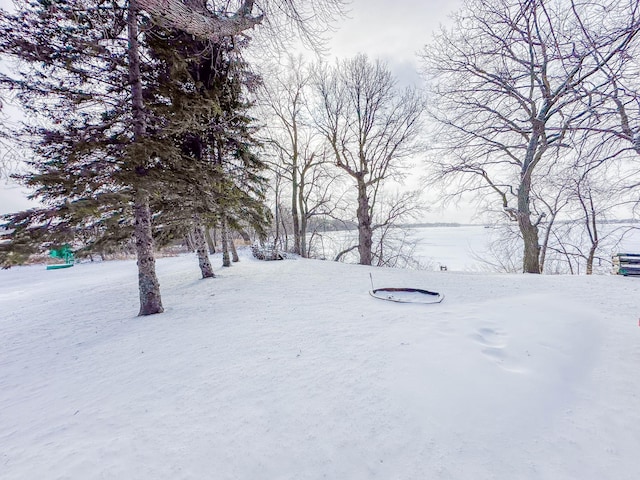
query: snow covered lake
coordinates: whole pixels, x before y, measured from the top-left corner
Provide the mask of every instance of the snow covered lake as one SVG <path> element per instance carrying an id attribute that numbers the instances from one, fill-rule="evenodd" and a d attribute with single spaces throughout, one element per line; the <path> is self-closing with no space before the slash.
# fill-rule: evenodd
<path id="1" fill-rule="evenodd" d="M 640 279 L 611 276 L 547 276 L 394 270 L 301 259 L 271 262 L 254 261 L 244 249 L 241 262 L 228 269 L 217 268 L 218 279 L 201 280 L 194 255 L 159 259 L 158 270 L 166 313 L 138 318 L 135 261 L 80 264 L 66 270 L 46 271 L 43 265 L 0 270 L 0 477 L 4 480 L 43 479 L 334 479 L 414 479 L 635 480 L 640 477 L 640 409 L 636 408 L 640 394 Z M 370 271 L 380 286 L 409 286 L 443 292 L 445 301 L 436 305 L 397 304 L 372 298 L 368 292 Z"/>
<path id="2" fill-rule="evenodd" d="M 411 229 L 417 240 L 414 256 L 425 263 L 433 265 L 436 269 L 440 266 L 446 266 L 449 270 L 462 271 L 472 271 L 481 270 L 486 266 L 478 259 L 486 254 L 492 231 L 479 225 L 471 226 L 449 227 L 423 227 Z"/>
<path id="3" fill-rule="evenodd" d="M 438 270 L 442 266 L 451 271 L 482 272 L 497 271 L 491 264 L 496 263 L 490 245 L 501 234 L 496 228 L 487 228 L 482 225 L 461 225 L 459 226 L 443 226 L 413 227 L 407 230 L 409 240 L 415 247 L 411 256 L 428 270 Z M 620 251 L 640 252 L 640 225 L 635 225 L 639 228 L 622 236 L 623 226 L 619 224 L 601 225 L 602 245 L 598 252 L 606 261 L 601 271 L 606 272 L 610 271 L 609 260 L 611 255 Z M 333 258 L 337 252 L 352 244 L 357 237 L 357 232 L 353 231 L 325 232 L 323 242 L 315 241 L 325 248 L 318 254 L 327 258 Z M 515 270 L 519 270 L 520 260 L 514 258 Z M 356 252 L 350 259 L 352 263 L 357 263 Z M 615 229 L 615 234 L 606 235 Z"/>

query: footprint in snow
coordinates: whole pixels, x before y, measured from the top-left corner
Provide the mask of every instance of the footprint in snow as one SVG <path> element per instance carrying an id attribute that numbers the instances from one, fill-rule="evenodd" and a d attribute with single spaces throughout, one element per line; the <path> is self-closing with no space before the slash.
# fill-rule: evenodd
<path id="1" fill-rule="evenodd" d="M 522 368 L 519 364 L 516 359 L 512 358 L 507 351 L 508 335 L 500 330 L 488 327 L 483 327 L 478 329 L 470 335 L 473 341 L 481 347 L 481 353 L 499 367 L 505 371 L 513 373 L 525 373 L 526 369 Z"/>
<path id="2" fill-rule="evenodd" d="M 489 327 L 482 327 L 477 330 L 472 334 L 470 336 L 474 341 L 482 346 L 496 348 L 504 348 L 506 345 L 507 335 L 499 330 L 494 329 Z"/>

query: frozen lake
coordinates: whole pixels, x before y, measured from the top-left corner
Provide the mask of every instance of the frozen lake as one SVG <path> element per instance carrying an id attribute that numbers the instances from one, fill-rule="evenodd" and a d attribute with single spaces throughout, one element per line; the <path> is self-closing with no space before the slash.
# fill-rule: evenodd
<path id="1" fill-rule="evenodd" d="M 429 270 L 438 270 L 445 265 L 449 271 L 487 272 L 497 270 L 482 259 L 494 260 L 496 256 L 507 252 L 501 252 L 499 247 L 491 249 L 491 243 L 497 239 L 500 234 L 498 230 L 480 225 L 467 225 L 463 226 L 450 226 L 416 227 L 410 228 L 408 241 L 414 246 L 412 257 Z M 609 267 L 608 260 L 612 254 L 619 252 L 640 253 L 640 230 L 636 230 L 620 240 L 621 224 L 601 225 L 602 245 L 598 254 L 603 260 L 603 271 L 608 271 Z M 357 233 L 353 231 L 323 233 L 324 256 L 329 259 L 334 257 L 336 253 L 350 245 Z M 514 263 L 519 266 L 521 261 L 517 258 Z M 353 256 L 349 261 L 356 262 Z M 606 236 L 610 232 L 614 232 L 611 236 Z"/>
<path id="2" fill-rule="evenodd" d="M 432 264 L 437 270 L 441 266 L 446 266 L 448 270 L 461 271 L 477 271 L 486 269 L 483 262 L 478 259 L 486 254 L 491 237 L 491 230 L 480 226 L 462 226 L 458 227 L 422 227 L 411 229 L 416 239 L 416 247 L 414 253 L 415 258 L 426 264 Z"/>

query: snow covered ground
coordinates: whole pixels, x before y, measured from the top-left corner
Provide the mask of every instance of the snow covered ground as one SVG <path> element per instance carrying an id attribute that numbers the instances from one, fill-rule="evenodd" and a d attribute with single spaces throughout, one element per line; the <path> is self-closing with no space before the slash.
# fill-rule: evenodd
<path id="1" fill-rule="evenodd" d="M 637 480 L 640 476 L 640 278 L 510 275 L 390 270 L 301 259 L 260 263 L 244 253 L 240 263 L 219 271 L 216 279 L 200 280 L 196 259 L 190 255 L 158 260 L 165 314 L 137 318 L 136 262 L 126 261 L 77 265 L 69 270 L 46 271 L 42 265 L 0 271 L 0 479 L 14 479 L 457 479 Z M 377 286 L 409 286 L 444 292 L 445 302 L 435 305 L 398 304 L 374 299 L 368 295 L 370 271 Z"/>

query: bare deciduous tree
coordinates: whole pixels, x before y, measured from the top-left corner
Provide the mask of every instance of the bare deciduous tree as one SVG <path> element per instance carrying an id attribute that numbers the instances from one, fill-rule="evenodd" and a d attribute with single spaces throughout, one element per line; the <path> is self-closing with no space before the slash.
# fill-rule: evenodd
<path id="1" fill-rule="evenodd" d="M 411 238 L 409 230 L 401 225 L 417 219 L 427 210 L 420 203 L 420 191 L 404 191 L 381 198 L 380 207 L 374 216 L 372 261 L 373 265 L 397 268 L 423 268 L 412 256 L 416 245 L 415 240 Z"/>
<path id="2" fill-rule="evenodd" d="M 276 182 L 278 189 L 277 193 L 281 193 L 281 179 L 286 179 L 288 185 L 285 189 L 290 196 L 290 211 L 294 237 L 293 252 L 307 258 L 311 247 L 308 241 L 308 224 L 313 217 L 329 213 L 332 208 L 332 194 L 331 187 L 336 181 L 336 176 L 329 174 L 327 167 L 327 156 L 321 137 L 312 125 L 308 108 L 311 83 L 311 70 L 301 57 L 289 57 L 285 69 L 267 77 L 262 94 L 262 110 L 267 121 L 265 145 L 273 152 L 274 162 L 272 170 L 277 177 Z M 277 204 L 281 203 L 281 198 L 277 198 Z"/>
<path id="3" fill-rule="evenodd" d="M 460 191 L 489 191 L 499 199 L 506 214 L 517 223 L 523 242 L 523 272 L 541 272 L 539 227 L 544 218 L 532 211 L 532 198 L 537 171 L 563 158 L 563 151 L 572 148 L 567 140 L 578 129 L 585 129 L 585 121 L 598 115 L 599 101 L 593 97 L 614 80 L 612 67 L 624 62 L 629 49 L 637 42 L 640 20 L 637 1 L 605 0 L 596 4 L 573 1 L 511 0 L 468 0 L 463 10 L 456 16 L 454 30 L 441 32 L 422 54 L 426 74 L 437 106 L 431 113 L 440 126 L 436 140 L 438 149 L 433 162 L 437 176 L 462 178 Z"/>
<path id="4" fill-rule="evenodd" d="M 408 88 L 401 92 L 396 87 L 396 82 L 386 65 L 379 61 L 371 61 L 363 54 L 339 63 L 333 67 L 321 66 L 316 73 L 316 85 L 320 103 L 315 121 L 330 147 L 335 164 L 352 179 L 357 193 L 358 247 L 360 264 L 371 265 L 373 258 L 374 213 L 377 207 L 378 197 L 386 181 L 402 178 L 405 159 L 418 151 L 418 136 L 420 132 L 424 101 L 415 89 Z"/>

